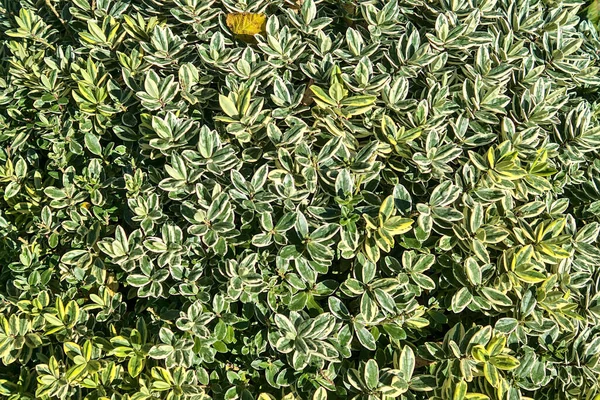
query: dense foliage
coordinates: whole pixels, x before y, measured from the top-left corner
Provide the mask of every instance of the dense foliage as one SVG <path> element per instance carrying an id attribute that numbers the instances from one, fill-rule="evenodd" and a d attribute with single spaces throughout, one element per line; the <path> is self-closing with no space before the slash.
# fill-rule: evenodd
<path id="1" fill-rule="evenodd" d="M 586 5 L 576 0 L 239 0 L 0 0 L 0 397 L 13 400 L 38 399 L 140 400 L 149 399 L 369 399 L 600 399 L 600 103 L 600 42 L 594 25 L 582 18 Z"/>

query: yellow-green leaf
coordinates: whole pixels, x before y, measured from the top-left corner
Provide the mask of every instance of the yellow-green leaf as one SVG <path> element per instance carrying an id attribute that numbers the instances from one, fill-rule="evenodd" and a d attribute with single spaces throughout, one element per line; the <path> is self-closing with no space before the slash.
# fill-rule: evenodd
<path id="1" fill-rule="evenodd" d="M 223 111 L 230 117 L 234 117 L 238 116 L 238 111 L 235 105 L 235 104 L 230 98 L 223 95 L 219 95 L 219 103 Z"/>
<path id="2" fill-rule="evenodd" d="M 408 218 L 403 218 L 398 216 L 394 216 L 386 220 L 383 225 L 383 229 L 389 234 L 393 236 L 393 235 L 397 235 L 409 232 L 414 221 Z"/>
<path id="3" fill-rule="evenodd" d="M 237 37 L 245 41 L 252 41 L 255 34 L 264 34 L 266 27 L 266 15 L 261 13 L 229 13 L 226 18 L 226 23 L 228 27 L 232 32 Z"/>

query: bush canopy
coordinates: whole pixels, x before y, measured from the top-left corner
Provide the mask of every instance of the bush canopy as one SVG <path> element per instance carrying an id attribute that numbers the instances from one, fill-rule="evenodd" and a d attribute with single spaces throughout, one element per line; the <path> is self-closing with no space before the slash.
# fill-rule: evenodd
<path id="1" fill-rule="evenodd" d="M 0 396 L 9 400 L 52 399 L 71 400 L 321 400 L 352 399 L 453 400 L 600 399 L 600 40 L 582 0 L 0 0 Z"/>

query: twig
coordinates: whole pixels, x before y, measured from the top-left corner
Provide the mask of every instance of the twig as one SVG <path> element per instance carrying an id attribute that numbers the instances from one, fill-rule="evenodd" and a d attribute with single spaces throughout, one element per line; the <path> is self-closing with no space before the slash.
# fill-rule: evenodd
<path id="1" fill-rule="evenodd" d="M 46 5 L 52 12 L 61 23 L 64 27 L 66 29 L 66 33 L 70 34 L 69 28 L 66 22 L 60 15 L 52 3 L 51 0 L 45 0 Z"/>

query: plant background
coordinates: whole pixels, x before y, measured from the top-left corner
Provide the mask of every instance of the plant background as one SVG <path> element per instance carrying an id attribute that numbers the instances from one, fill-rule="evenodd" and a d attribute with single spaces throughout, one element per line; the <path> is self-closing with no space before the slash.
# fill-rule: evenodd
<path id="1" fill-rule="evenodd" d="M 599 270 L 600 160 L 598 3 L 540 0 L 265 1 L 201 0 L 0 0 L 0 395 L 9 399 L 349 399 L 598 399 L 600 395 L 600 285 Z"/>

